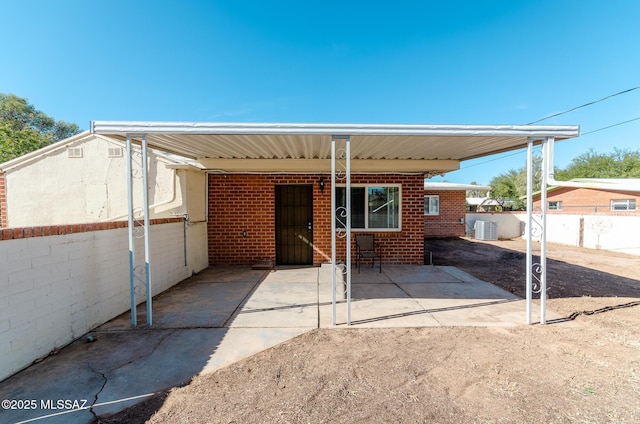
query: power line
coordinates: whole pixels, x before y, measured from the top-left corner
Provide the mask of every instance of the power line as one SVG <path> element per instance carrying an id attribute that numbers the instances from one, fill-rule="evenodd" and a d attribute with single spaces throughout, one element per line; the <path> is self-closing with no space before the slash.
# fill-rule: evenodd
<path id="1" fill-rule="evenodd" d="M 609 95 L 598 100 L 592 101 L 576 107 L 574 107 L 565 111 L 550 115 L 529 123 L 526 125 L 531 125 L 545 120 L 565 114 L 576 110 L 582 108 L 595 104 L 616 96 L 630 92 L 635 90 L 640 89 L 640 85 L 614 94 Z"/>
<path id="2" fill-rule="evenodd" d="M 481 162 L 466 166 L 459 169 L 467 169 L 471 167 L 482 165 L 487 163 L 522 154 L 525 151 L 519 149 L 514 152 Z M 631 122 L 635 121 L 640 120 L 640 116 L 629 120 L 628 120 L 607 126 L 603 127 L 580 134 L 580 137 L 600 131 L 625 124 Z"/>
<path id="3" fill-rule="evenodd" d="M 563 112 L 557 113 L 540 119 L 527 124 L 528 126 L 556 116 L 562 115 L 581 108 L 595 104 L 616 96 L 640 89 L 640 85 L 605 97 L 598 100 L 587 103 L 570 109 Z M 515 152 L 474 164 L 466 166 L 460 169 L 466 169 L 513 156 L 521 154 L 525 151 L 519 150 L 515 151 Z M 640 120 L 640 116 L 632 119 L 583 133 L 579 136 L 583 136 L 614 127 L 638 120 Z"/>
<path id="4" fill-rule="evenodd" d="M 607 129 L 621 125 L 628 123 L 633 121 L 640 120 L 640 116 L 632 119 L 618 123 L 604 127 L 581 134 L 581 136 L 587 135 L 590 134 Z"/>

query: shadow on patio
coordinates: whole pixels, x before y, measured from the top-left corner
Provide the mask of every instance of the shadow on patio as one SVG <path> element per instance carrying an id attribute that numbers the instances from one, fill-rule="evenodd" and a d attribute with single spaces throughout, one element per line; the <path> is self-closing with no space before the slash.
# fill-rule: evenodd
<path id="1" fill-rule="evenodd" d="M 153 298 L 154 323 L 151 328 L 141 325 L 132 329 L 128 312 L 88 333 L 96 340 L 88 344 L 85 336 L 51 356 L 2 382 L 0 396 L 9 399 L 85 399 L 94 408 L 75 412 L 35 410 L 3 411 L 2 421 L 16 422 L 63 412 L 40 422 L 55 423 L 83 423 L 96 417 L 112 414 L 170 388 L 187 383 L 195 375 L 211 372 L 313 329 L 332 327 L 331 266 L 277 269 L 272 271 L 256 271 L 245 268 L 209 268 Z M 382 274 L 363 266 L 361 274 L 354 268 L 352 275 L 352 327 L 511 326 L 524 323 L 524 302 L 514 295 L 451 267 L 413 266 L 383 266 Z M 336 305 L 337 328 L 346 328 L 346 302 L 340 299 Z M 138 323 L 145 322 L 145 304 L 138 306 Z"/>

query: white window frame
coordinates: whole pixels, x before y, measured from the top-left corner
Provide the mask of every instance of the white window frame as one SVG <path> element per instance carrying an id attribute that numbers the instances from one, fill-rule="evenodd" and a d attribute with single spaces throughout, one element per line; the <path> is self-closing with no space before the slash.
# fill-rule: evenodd
<path id="1" fill-rule="evenodd" d="M 425 210 L 424 216 L 439 216 L 440 206 L 439 195 L 424 195 L 424 201 L 423 210 L 425 205 L 429 204 L 430 206 L 430 199 L 432 198 L 436 198 L 438 199 L 438 203 L 437 212 L 433 213 L 430 210 L 428 214 Z"/>
<path id="2" fill-rule="evenodd" d="M 402 184 L 384 183 L 370 183 L 368 184 L 351 184 L 351 188 L 365 188 L 364 204 L 365 216 L 364 215 L 365 223 L 365 228 L 357 228 L 351 227 L 352 232 L 402 232 Z M 370 187 L 397 187 L 399 200 L 398 211 L 398 228 L 369 228 L 369 218 L 368 207 L 369 203 L 368 199 Z M 336 184 L 336 187 L 346 187 L 346 184 Z M 342 229 L 337 229 L 337 231 Z"/>
<path id="3" fill-rule="evenodd" d="M 636 199 L 612 199 L 610 205 L 611 211 L 636 211 Z M 625 207 L 624 208 L 619 207 Z"/>
<path id="4" fill-rule="evenodd" d="M 562 207 L 562 201 L 548 201 L 548 210 L 560 210 L 564 209 Z M 552 204 L 555 204 L 554 208 L 553 206 L 552 208 Z"/>

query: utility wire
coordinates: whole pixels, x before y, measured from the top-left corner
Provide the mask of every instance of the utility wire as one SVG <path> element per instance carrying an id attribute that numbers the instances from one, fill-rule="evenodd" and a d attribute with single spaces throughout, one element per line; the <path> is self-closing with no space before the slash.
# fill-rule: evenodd
<path id="1" fill-rule="evenodd" d="M 581 136 L 587 135 L 593 133 L 607 129 L 621 125 L 628 123 L 633 121 L 640 120 L 640 117 L 639 117 L 618 123 L 604 127 L 581 134 Z"/>
<path id="2" fill-rule="evenodd" d="M 598 103 L 613 97 L 630 92 L 635 90 L 640 89 L 640 85 L 614 94 L 609 95 L 598 100 L 592 101 L 582 105 L 569 109 L 565 111 L 550 115 L 529 123 L 526 125 L 531 125 L 545 120 L 565 114 L 576 110 L 588 106 Z"/>
<path id="3" fill-rule="evenodd" d="M 602 98 L 601 99 L 584 104 L 559 113 L 553 114 L 527 124 L 528 126 L 556 116 L 562 115 L 581 108 L 595 104 L 616 96 L 640 89 L 640 85 Z M 522 154 L 524 151 L 518 150 L 515 152 L 471 165 L 466 166 L 459 169 L 466 169 L 513 156 Z M 614 127 L 638 120 L 640 120 L 640 116 L 632 119 L 583 133 L 579 136 L 583 136 Z"/>
<path id="4" fill-rule="evenodd" d="M 524 150 L 515 150 L 517 151 L 507 154 L 481 162 L 475 163 L 471 165 L 465 166 L 459 169 L 467 169 L 476 166 L 482 165 L 491 162 L 499 160 L 513 156 L 519 155 L 524 153 Z M 580 134 L 581 137 L 590 134 L 607 129 L 625 124 L 631 122 L 635 121 L 640 120 L 640 116 L 629 120 L 628 120 L 607 126 L 603 127 Z"/>
<path id="5" fill-rule="evenodd" d="M 608 96 L 595 101 L 594 101 L 569 109 L 569 110 L 551 115 L 532 122 L 526 125 L 531 125 L 553 117 L 568 113 L 575 110 L 606 100 L 613 97 L 639 89 L 640 89 L 640 85 Z M 466 166 L 460 169 L 468 169 L 468 168 L 485 164 L 494 161 L 521 154 L 524 152 L 517 149 L 515 152 L 471 165 Z M 635 118 L 607 126 L 583 133 L 579 136 L 583 136 L 614 127 L 638 120 L 640 120 L 640 117 Z"/>

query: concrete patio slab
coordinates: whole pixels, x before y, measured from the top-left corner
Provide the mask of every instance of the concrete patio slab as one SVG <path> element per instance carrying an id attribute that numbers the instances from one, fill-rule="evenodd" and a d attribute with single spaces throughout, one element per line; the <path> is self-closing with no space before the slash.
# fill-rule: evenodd
<path id="1" fill-rule="evenodd" d="M 18 422 L 56 413 L 39 423 L 87 423 L 97 415 L 113 413 L 142 400 L 149 394 L 188 382 L 195 375 L 211 372 L 315 328 L 346 328 L 346 301 L 340 299 L 343 293 L 342 270 L 336 272 L 337 289 L 336 326 L 332 326 L 332 267 L 326 265 L 318 268 L 279 268 L 274 271 L 251 270 L 247 268 L 210 268 L 188 279 L 154 298 L 154 325 L 150 329 L 145 326 L 144 305 L 138 306 L 138 328 L 130 328 L 130 314 L 126 313 L 91 332 L 96 341 L 91 343 L 82 338 L 53 355 L 2 382 L 0 386 L 0 399 L 78 399 L 94 406 L 93 413 L 86 409 L 69 413 L 47 409 L 0 411 L 0 422 Z M 375 269 L 363 267 L 360 274 L 352 268 L 351 327 L 500 326 L 524 325 L 525 301 L 455 268 L 427 266 L 384 266 L 381 274 Z M 547 311 L 547 319 L 561 318 L 551 311 Z"/>
<path id="2" fill-rule="evenodd" d="M 234 315 L 230 320 L 228 326 L 235 328 L 242 327 L 265 328 L 291 327 L 318 328 L 318 304 L 317 283 L 294 282 L 276 282 L 264 280 Z"/>
<path id="3" fill-rule="evenodd" d="M 443 267 L 427 266 L 409 267 L 408 266 L 385 266 L 382 271 L 388 276 L 390 280 L 397 284 L 404 283 L 459 283 L 464 281 L 459 277 L 452 275 L 444 270 Z"/>

